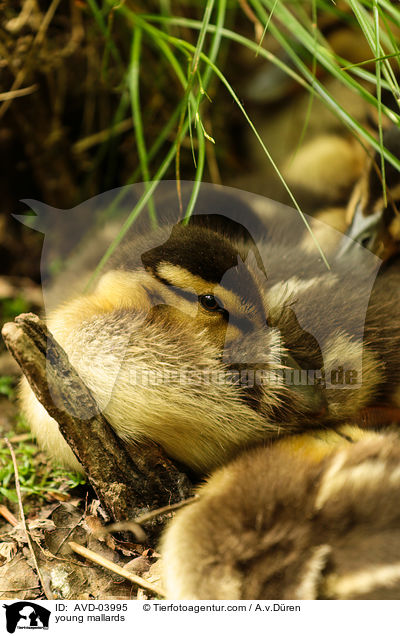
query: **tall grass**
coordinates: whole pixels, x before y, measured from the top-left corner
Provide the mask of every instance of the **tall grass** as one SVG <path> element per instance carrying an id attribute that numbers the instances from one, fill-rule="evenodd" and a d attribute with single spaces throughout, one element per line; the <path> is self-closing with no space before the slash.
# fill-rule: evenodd
<path id="1" fill-rule="evenodd" d="M 126 87 L 129 91 L 139 164 L 129 183 L 140 178 L 147 184 L 144 193 L 100 263 L 98 270 L 103 266 L 121 239 L 147 203 L 154 225 L 157 218 L 151 197 L 158 183 L 173 163 L 179 188 L 182 145 L 185 138 L 189 138 L 193 157 L 193 191 L 187 209 L 181 212 L 186 220 L 191 214 L 204 173 L 206 159 L 205 144 L 219 143 L 208 134 L 203 119 L 203 109 L 210 83 L 218 80 L 230 95 L 261 146 L 266 158 L 271 164 L 287 190 L 294 206 L 302 212 L 273 158 L 273 153 L 259 134 L 229 77 L 229 69 L 222 59 L 221 49 L 228 44 L 243 47 L 279 68 L 310 93 L 310 104 L 299 142 L 303 138 L 313 99 L 319 99 L 356 137 L 364 146 L 378 151 L 382 157 L 381 170 L 384 178 L 384 159 L 400 170 L 400 160 L 383 147 L 382 120 L 384 116 L 400 126 L 400 112 L 382 103 L 381 94 L 383 89 L 390 91 L 399 104 L 400 96 L 396 70 L 400 67 L 398 41 L 400 30 L 400 7 L 388 0 L 348 0 L 345 7 L 326 0 L 287 3 L 282 0 L 248 0 L 247 5 L 257 20 L 263 34 L 259 41 L 247 37 L 240 28 L 232 26 L 234 14 L 241 11 L 237 4 L 226 0 L 210 0 L 198 4 L 160 2 L 159 11 L 138 13 L 130 8 L 129 4 L 106 0 L 88 0 L 94 19 L 105 39 L 105 56 L 112 56 L 115 63 L 122 64 L 123 54 L 116 48 L 109 25 L 111 16 L 131 34 L 132 43 L 128 62 Z M 175 108 L 166 124 L 159 130 L 152 144 L 147 143 L 141 113 L 146 106 L 140 99 L 140 79 L 149 71 L 145 63 L 147 46 L 158 51 L 159 58 L 181 85 L 181 94 L 177 95 Z M 329 13 L 335 19 L 347 22 L 365 38 L 371 50 L 369 64 L 375 64 L 375 73 L 363 63 L 355 64 L 338 56 L 330 46 L 318 24 L 319 16 Z M 317 76 L 317 65 L 377 111 L 379 135 L 377 140 L 367 128 L 340 104 Z M 286 63 L 283 56 L 273 54 L 265 45 L 265 33 L 275 40 L 290 62 Z M 159 156 L 172 132 L 174 136 L 165 155 Z M 197 7 L 198 19 L 187 17 Z M 236 24 L 248 19 L 243 12 Z M 372 90 L 367 90 L 366 83 L 371 85 Z M 307 62 L 311 55 L 312 63 Z"/>

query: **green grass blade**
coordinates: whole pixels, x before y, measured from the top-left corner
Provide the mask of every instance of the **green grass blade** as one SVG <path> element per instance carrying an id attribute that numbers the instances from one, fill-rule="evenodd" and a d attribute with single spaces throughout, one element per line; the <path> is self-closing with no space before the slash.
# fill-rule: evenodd
<path id="1" fill-rule="evenodd" d="M 131 57 L 131 62 L 128 74 L 128 83 L 130 91 L 132 112 L 136 141 L 143 181 L 148 184 L 150 177 L 148 165 L 148 160 L 144 136 L 140 103 L 139 84 L 140 58 L 142 35 L 141 27 L 135 27 L 133 33 Z M 150 219 L 153 227 L 157 227 L 157 217 L 153 199 L 150 197 L 148 205 Z"/>
<path id="2" fill-rule="evenodd" d="M 279 68 L 307 90 L 311 92 L 314 91 L 314 84 L 307 75 L 307 80 L 300 74 L 290 66 L 284 63 L 281 59 L 262 47 L 259 51 L 259 55 Z M 350 79 L 349 76 L 344 77 L 340 77 L 341 70 L 340 66 L 336 63 L 336 73 L 338 78 L 351 89 L 356 91 L 369 103 L 373 106 L 377 107 L 377 100 L 355 80 Z M 226 28 L 221 28 L 221 36 L 238 43 L 256 52 L 258 49 L 258 44 L 251 40 L 237 33 Z M 199 21 L 173 17 L 168 20 L 174 25 L 197 29 L 201 26 Z M 364 70 L 355 68 L 354 73 L 369 82 L 376 84 L 376 76 L 369 72 Z M 382 104 L 383 112 L 395 123 L 400 125 L 400 116 L 392 111 L 391 109 Z M 146 15 L 146 21 L 159 23 L 165 20 L 159 16 Z M 325 102 L 324 92 L 317 92 L 317 96 Z M 349 63 L 342 58 L 337 58 L 343 66 Z M 382 87 L 390 89 L 390 86 L 382 79 Z M 215 31 L 215 25 L 209 25 L 209 30 L 211 33 Z M 281 46 L 285 46 L 295 53 L 287 42 Z M 335 59 L 334 55 L 329 53 L 330 58 Z M 272 30 L 276 33 L 276 27 L 272 26 Z M 298 62 L 302 62 L 301 58 L 297 56 Z M 293 60 L 295 55 L 290 54 Z M 331 103 L 329 99 L 327 105 Z"/>
<path id="3" fill-rule="evenodd" d="M 93 273 L 85 289 L 90 288 L 99 275 L 101 271 L 112 255 L 116 248 L 124 237 L 154 192 L 156 188 L 174 159 L 177 151 L 177 147 L 180 140 L 177 138 L 169 150 L 159 168 L 154 176 L 154 180 L 150 183 L 148 188 L 133 209 L 119 231 L 117 235 L 108 248 Z M 181 135 L 186 134 L 188 127 L 188 120 L 185 121 L 181 131 Z"/>
<path id="4" fill-rule="evenodd" d="M 101 32 L 105 38 L 106 44 L 111 52 L 116 62 L 120 65 L 122 65 L 122 59 L 120 54 L 112 38 L 108 27 L 105 22 L 102 14 L 97 4 L 96 0 L 87 0 L 87 3 L 92 12 Z"/>
<path id="5" fill-rule="evenodd" d="M 182 139 L 189 127 L 189 120 L 187 116 L 173 144 L 156 173 L 152 182 L 128 217 L 96 268 L 87 286 L 88 289 L 96 279 L 118 245 L 153 194 L 159 182 L 163 177 L 176 156 Z M 198 131 L 199 147 L 198 164 L 195 179 L 195 183 L 189 203 L 186 216 L 190 215 L 196 200 L 204 168 L 205 150 L 205 141 L 203 133 L 199 126 Z M 220 0 L 218 13 L 220 25 L 216 30 L 211 47 L 211 53 L 214 59 L 218 53 L 221 37 L 220 29 L 223 21 L 226 5 L 225 0 Z M 180 103 L 170 121 L 150 151 L 148 157 L 153 154 L 156 146 L 160 147 L 167 137 L 172 128 L 171 121 L 177 119 L 182 107 Z M 186 80 L 175 57 L 164 42 L 163 50 L 185 88 Z M 160 35 L 160 30 L 154 28 L 147 24 L 137 16 L 128 11 L 129 16 L 137 26 L 145 28 L 148 33 L 154 37 Z M 206 88 L 212 73 L 207 72 L 203 78 L 203 83 Z M 208 29 L 204 29 L 203 41 Z M 166 37 L 167 43 L 170 37 L 167 32 Z M 189 95 L 189 99 L 193 99 L 193 95 Z M 197 73 L 198 61 L 195 69 Z M 163 39 L 159 38 L 158 44 Z M 183 46 L 180 50 L 185 50 Z M 196 113 L 198 108 L 196 104 Z"/>
<path id="6" fill-rule="evenodd" d="M 298 142 L 295 149 L 289 162 L 289 167 L 297 155 L 297 154 L 303 142 L 309 123 L 311 115 L 313 105 L 314 101 L 315 91 L 312 89 L 309 96 L 306 113 L 304 121 Z M 317 26 L 317 13 L 316 0 L 312 0 L 313 27 L 315 36 L 315 49 L 317 44 L 317 35 L 318 31 Z M 317 65 L 316 59 L 315 50 L 314 51 L 312 61 L 312 67 L 311 71 L 315 82 Z"/>
<path id="7" fill-rule="evenodd" d="M 381 149 L 380 155 L 381 159 L 381 172 L 384 203 L 387 208 L 387 198 L 385 172 L 385 162 L 383 152 L 383 143 L 382 120 L 381 95 L 381 61 L 376 61 L 376 85 L 378 105 L 378 118 L 379 138 L 379 142 Z M 380 50 L 380 35 L 379 15 L 376 0 L 374 0 L 374 5 L 373 9 L 374 13 L 375 35 L 375 43 L 376 53 Z"/>
<path id="8" fill-rule="evenodd" d="M 379 144 L 369 131 L 364 127 L 342 107 L 338 103 L 323 85 L 323 84 L 313 77 L 311 71 L 289 43 L 284 36 L 281 30 L 271 23 L 270 28 L 271 32 L 282 47 L 286 51 L 309 84 L 313 86 L 316 92 L 324 102 L 348 128 L 358 135 L 377 151 L 380 152 L 381 148 Z M 386 159 L 400 171 L 400 160 L 391 153 L 385 148 L 383 148 L 383 153 Z M 360 94 L 365 94 L 365 100 L 377 106 L 377 99 L 365 91 L 361 89 Z M 349 87 L 353 85 L 353 81 L 349 81 L 350 77 L 346 74 L 345 83 Z M 253 0 L 253 6 L 261 7 L 260 3 Z M 396 120 L 400 122 L 398 115 Z M 336 68 L 335 75 L 338 75 Z M 266 16 L 265 12 L 261 15 Z M 265 0 L 267 3 L 271 0 Z M 394 113 L 390 109 L 389 112 Z"/>
<path id="9" fill-rule="evenodd" d="M 201 57 L 211 68 L 226 88 L 241 111 L 271 164 L 276 172 L 284 187 L 288 193 L 291 200 L 301 217 L 311 235 L 314 242 L 327 268 L 330 269 L 329 264 L 306 218 L 284 178 L 260 136 L 257 130 L 231 85 L 217 66 L 202 52 Z M 179 40 L 179 45 L 184 46 L 190 51 L 193 47 L 189 43 Z M 171 39 L 175 40 L 176 38 Z"/>
<path id="10" fill-rule="evenodd" d="M 197 162 L 197 167 L 192 192 L 184 216 L 184 222 L 187 223 L 193 211 L 198 195 L 204 171 L 205 157 L 205 138 L 206 134 L 199 115 L 200 98 L 203 92 L 205 95 L 212 76 L 212 68 L 207 65 L 203 77 L 199 73 L 199 80 L 200 90 L 196 113 L 200 125 L 197 126 L 197 135 L 199 147 Z M 221 32 L 225 20 L 226 8 L 226 0 L 219 0 L 216 24 L 216 28 L 213 37 L 209 53 L 209 58 L 214 62 L 216 61 L 220 47 L 222 37 Z"/>
<path id="11" fill-rule="evenodd" d="M 366 10 L 358 0 L 349 0 L 349 4 L 353 11 L 357 19 L 361 29 L 375 57 L 385 55 L 380 42 L 380 38 L 376 42 L 375 32 L 373 25 L 373 18 Z M 400 92 L 398 84 L 388 60 L 385 60 L 383 66 L 383 72 L 388 83 L 390 84 L 393 94 L 399 96 Z M 390 39 L 386 42 L 390 44 Z"/>
<path id="12" fill-rule="evenodd" d="M 274 13 L 275 8 L 279 0 L 274 0 L 274 5 L 273 5 L 265 25 L 262 35 L 258 44 L 258 47 L 256 52 L 256 56 L 258 56 L 259 52 L 266 34 L 267 33 L 270 22 Z"/>

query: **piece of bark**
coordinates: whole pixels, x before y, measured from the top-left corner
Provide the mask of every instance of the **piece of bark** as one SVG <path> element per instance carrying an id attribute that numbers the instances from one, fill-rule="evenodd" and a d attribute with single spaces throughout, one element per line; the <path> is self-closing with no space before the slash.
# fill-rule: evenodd
<path id="1" fill-rule="evenodd" d="M 99 410 L 93 396 L 69 362 L 67 355 L 51 334 L 43 321 L 33 314 L 20 314 L 14 322 L 5 324 L 2 330 L 2 335 L 9 350 L 20 366 L 37 398 L 57 422 L 63 435 L 86 472 L 87 476 L 99 499 L 104 510 L 113 521 L 120 521 L 137 516 L 145 508 L 153 508 L 179 501 L 190 495 L 191 485 L 187 476 L 179 471 L 158 446 L 138 444 L 134 455 L 126 449 Z"/>

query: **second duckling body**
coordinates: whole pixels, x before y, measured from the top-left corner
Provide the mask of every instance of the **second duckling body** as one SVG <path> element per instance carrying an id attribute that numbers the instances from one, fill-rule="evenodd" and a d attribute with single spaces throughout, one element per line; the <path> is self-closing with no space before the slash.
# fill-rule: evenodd
<path id="1" fill-rule="evenodd" d="M 160 548 L 163 558 L 164 579 L 169 599 L 398 599 L 400 595 L 400 514 L 398 504 L 400 493 L 400 444 L 398 436 L 368 433 L 363 435 L 359 430 L 347 427 L 340 432 L 348 438 L 334 440 L 332 431 L 328 437 L 303 435 L 245 452 L 237 460 L 213 474 L 205 486 L 199 489 L 200 499 L 177 514 L 165 533 Z"/>

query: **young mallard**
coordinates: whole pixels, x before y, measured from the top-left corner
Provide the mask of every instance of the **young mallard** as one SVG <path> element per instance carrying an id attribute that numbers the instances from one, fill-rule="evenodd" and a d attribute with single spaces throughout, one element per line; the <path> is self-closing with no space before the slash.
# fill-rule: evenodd
<path id="1" fill-rule="evenodd" d="M 302 435 L 244 452 L 238 459 L 213 474 L 205 485 L 199 489 L 200 500 L 178 512 L 165 532 L 160 548 L 163 559 L 164 581 L 168 599 L 398 599 L 400 595 L 400 441 L 398 436 L 367 433 L 364 440 L 352 443 L 350 435 L 357 431 L 344 428 L 337 440 Z"/>
<path id="2" fill-rule="evenodd" d="M 352 239 L 371 251 L 384 261 L 387 261 L 398 254 L 400 250 L 400 171 L 385 159 L 386 204 L 384 198 L 383 177 L 381 173 L 381 162 L 379 153 L 374 153 L 367 163 L 362 177 L 355 188 L 351 197 L 346 214 L 349 225 L 347 235 Z M 397 158 L 400 158 L 400 129 L 393 125 L 384 131 L 383 142 L 386 149 Z M 352 243 L 347 241 L 342 247 L 339 253 L 339 259 L 352 247 Z"/>
<path id="3" fill-rule="evenodd" d="M 275 433 L 283 414 L 297 428 L 303 416 L 323 411 L 323 401 L 318 390 L 308 386 L 288 387 L 278 379 L 273 387 L 237 386 L 231 378 L 230 367 L 236 363 L 245 367 L 255 359 L 260 367 L 280 368 L 282 349 L 285 365 L 299 367 L 283 347 L 279 331 L 267 326 L 263 294 L 265 274 L 255 242 L 240 235 L 245 230 L 229 221 L 229 237 L 222 219 L 203 217 L 184 225 L 168 226 L 139 238 L 136 242 L 127 241 L 91 293 L 78 296 L 63 304 L 50 315 L 48 321 L 50 329 L 95 397 L 111 425 L 122 438 L 133 441 L 149 438 L 161 444 L 170 456 L 201 472 L 205 472 L 225 462 L 236 449 Z M 60 433 L 56 423 L 37 401 L 27 384 L 23 382 L 21 393 L 23 410 L 40 444 L 58 459 L 77 468 L 76 460 Z"/>
<path id="4" fill-rule="evenodd" d="M 385 178 L 386 202 L 385 202 L 380 152 L 367 152 L 354 140 L 348 140 L 333 135 L 318 137 L 303 148 L 296 159 L 295 166 L 298 180 L 305 192 L 312 192 L 313 180 L 318 172 L 318 178 L 315 186 L 320 192 L 320 199 L 315 201 L 300 197 L 304 210 L 313 216 L 310 222 L 314 235 L 331 258 L 341 258 L 355 249 L 358 244 L 368 249 L 386 263 L 396 258 L 400 249 L 400 217 L 399 213 L 400 193 L 400 172 L 385 159 Z M 395 158 L 400 158 L 400 129 L 393 124 L 384 129 L 383 145 Z M 307 232 L 302 239 L 302 247 L 307 251 L 315 251 L 315 243 Z M 322 163 L 323 171 L 307 170 L 307 162 L 317 166 Z M 343 190 L 340 198 L 340 179 L 344 179 L 348 186 L 347 192 Z M 331 189 L 338 196 L 331 204 L 329 193 Z M 287 174 L 290 183 L 291 171 Z M 328 193 L 324 199 L 324 190 Z M 343 232 L 347 236 L 343 240 Z M 331 227 L 339 231 L 334 232 Z"/>
<path id="5" fill-rule="evenodd" d="M 398 336 L 388 329 L 382 337 L 382 304 L 391 305 L 386 312 L 394 323 L 398 320 L 399 304 L 389 295 L 371 301 L 364 335 L 364 319 L 377 264 L 373 261 L 349 278 L 345 260 L 329 273 L 320 259 L 296 248 L 293 237 L 281 232 L 282 223 L 271 222 L 257 242 L 242 224 L 223 215 L 219 205 L 218 214 L 194 215 L 188 223 L 169 224 L 124 242 L 92 292 L 74 297 L 54 310 L 48 318 L 49 327 L 94 396 L 114 430 L 123 439 L 133 442 L 148 438 L 160 444 L 170 456 L 202 474 L 226 462 L 246 446 L 310 428 L 333 428 L 345 419 L 356 417 L 361 408 L 383 400 L 386 405 L 399 406 L 400 396 L 397 390 L 399 377 Z M 77 461 L 59 431 L 58 426 L 38 402 L 25 381 L 21 388 L 22 408 L 40 444 L 61 462 L 79 469 Z M 301 222 L 294 211 L 286 227 Z"/>

